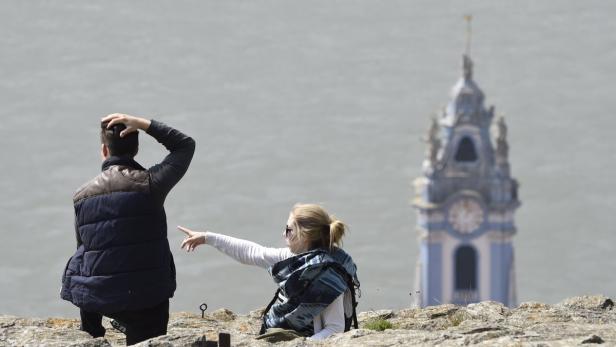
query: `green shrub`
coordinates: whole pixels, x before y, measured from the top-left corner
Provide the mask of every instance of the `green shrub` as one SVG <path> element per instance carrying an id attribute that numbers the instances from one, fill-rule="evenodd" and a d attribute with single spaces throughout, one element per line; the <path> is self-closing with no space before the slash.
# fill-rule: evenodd
<path id="1" fill-rule="evenodd" d="M 374 318 L 376 319 L 371 319 L 367 321 L 364 325 L 364 328 L 377 331 L 383 331 L 387 329 L 392 329 L 394 325 L 390 322 L 384 319 L 380 318 Z"/>

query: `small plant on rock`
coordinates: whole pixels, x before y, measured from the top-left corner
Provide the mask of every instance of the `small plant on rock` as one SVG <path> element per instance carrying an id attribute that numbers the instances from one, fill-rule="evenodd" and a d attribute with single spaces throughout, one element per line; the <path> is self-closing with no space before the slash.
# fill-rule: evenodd
<path id="1" fill-rule="evenodd" d="M 391 329 L 393 328 L 393 324 L 387 320 L 380 318 L 375 318 L 377 319 L 372 319 L 367 321 L 364 325 L 364 328 L 377 331 L 383 331 L 387 329 Z"/>
<path id="2" fill-rule="evenodd" d="M 452 314 L 448 317 L 451 324 L 451 326 L 458 326 L 466 319 L 466 315 L 463 311 L 459 310 Z"/>

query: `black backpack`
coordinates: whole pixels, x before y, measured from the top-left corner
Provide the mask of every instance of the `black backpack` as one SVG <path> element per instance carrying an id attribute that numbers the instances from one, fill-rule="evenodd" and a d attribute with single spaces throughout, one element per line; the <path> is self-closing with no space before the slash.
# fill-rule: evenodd
<path id="1" fill-rule="evenodd" d="M 360 284 L 359 282 L 355 282 L 353 276 L 349 275 L 341 265 L 333 262 L 330 266 L 344 278 L 351 295 L 352 311 L 347 314 L 346 309 L 344 313 L 345 317 L 345 327 L 344 332 L 350 331 L 351 327 L 358 330 L 358 324 L 356 310 L 358 303 L 356 299 L 356 291 L 359 291 L 359 297 L 361 297 L 361 291 L 359 290 Z M 279 287 L 274 295 L 274 296 L 263 312 L 262 316 L 264 320 L 266 315 L 278 299 L 281 290 Z M 265 333 L 266 329 L 265 325 L 263 323 L 259 334 Z"/>

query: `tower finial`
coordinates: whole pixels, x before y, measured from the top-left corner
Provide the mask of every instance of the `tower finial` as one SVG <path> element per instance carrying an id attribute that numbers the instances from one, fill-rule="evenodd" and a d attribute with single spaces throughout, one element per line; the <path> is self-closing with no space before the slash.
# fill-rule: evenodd
<path id="1" fill-rule="evenodd" d="M 466 80 L 468 80 L 472 79 L 473 65 L 472 61 L 468 55 L 463 55 L 463 75 Z"/>

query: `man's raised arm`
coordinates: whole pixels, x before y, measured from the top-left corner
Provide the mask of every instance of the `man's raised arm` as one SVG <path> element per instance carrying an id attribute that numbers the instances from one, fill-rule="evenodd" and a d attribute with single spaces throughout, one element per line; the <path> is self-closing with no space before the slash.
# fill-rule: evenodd
<path id="1" fill-rule="evenodd" d="M 157 121 L 152 120 L 150 125 L 147 129 L 146 132 L 153 137 L 160 143 L 166 147 L 170 152 L 161 163 L 155 165 L 148 169 L 151 177 L 151 188 L 155 194 L 164 199 L 169 192 L 180 180 L 186 172 L 192 159 L 195 149 L 195 141 L 190 137 L 177 130 Z"/>

